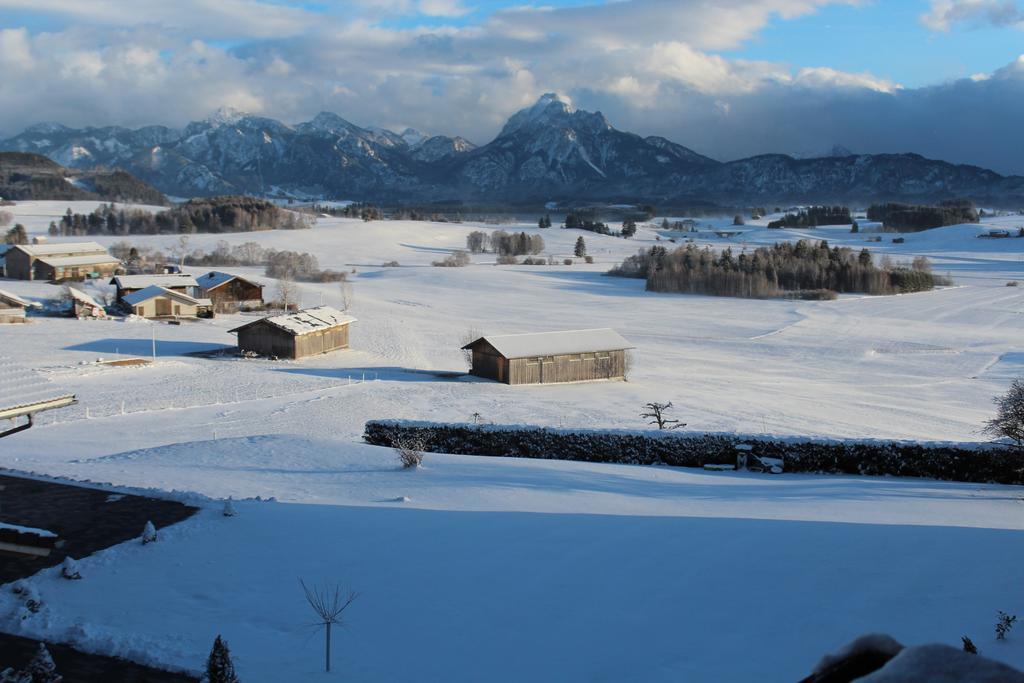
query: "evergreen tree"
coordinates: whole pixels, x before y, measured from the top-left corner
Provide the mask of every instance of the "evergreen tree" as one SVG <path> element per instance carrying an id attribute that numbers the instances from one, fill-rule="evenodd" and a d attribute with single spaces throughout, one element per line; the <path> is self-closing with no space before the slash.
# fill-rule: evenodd
<path id="1" fill-rule="evenodd" d="M 552 223 L 551 219 L 550 214 L 546 214 L 545 217 L 545 223 L 544 227 L 546 228 L 550 228 L 552 227 Z"/>
<path id="2" fill-rule="evenodd" d="M 26 671 L 30 676 L 31 683 L 61 683 L 62 677 L 56 672 L 56 667 L 50 654 L 44 643 L 40 643 L 38 650 L 29 664 Z"/>
<path id="3" fill-rule="evenodd" d="M 576 257 L 584 257 L 586 254 L 586 247 L 584 239 L 582 236 L 579 236 L 575 244 L 574 253 Z"/>
<path id="4" fill-rule="evenodd" d="M 227 643 L 218 635 L 215 640 L 207 661 L 206 672 L 206 683 L 240 683 L 236 674 Z"/>
<path id="5" fill-rule="evenodd" d="M 629 238 L 636 234 L 637 228 L 635 221 L 628 219 L 623 222 L 622 226 L 621 233 L 624 238 Z"/>

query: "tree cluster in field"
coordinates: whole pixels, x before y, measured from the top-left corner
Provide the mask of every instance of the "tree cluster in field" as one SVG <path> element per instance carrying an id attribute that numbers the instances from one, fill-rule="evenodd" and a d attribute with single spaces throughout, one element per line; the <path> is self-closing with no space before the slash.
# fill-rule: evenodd
<path id="1" fill-rule="evenodd" d="M 374 220 L 379 220 L 384 218 L 384 212 L 378 207 L 370 204 L 362 203 L 352 203 L 342 207 L 313 204 L 311 208 L 314 213 L 327 215 L 335 217 L 360 218 L 368 222 Z"/>
<path id="2" fill-rule="evenodd" d="M 541 229 L 547 229 L 552 227 L 552 223 L 551 219 L 550 214 L 546 214 L 540 217 L 538 221 L 538 227 Z"/>
<path id="3" fill-rule="evenodd" d="M 611 231 L 608 225 L 597 220 L 596 213 L 589 211 L 576 211 L 567 213 L 563 227 L 566 229 L 580 229 L 606 235 L 610 235 Z"/>
<path id="4" fill-rule="evenodd" d="M 545 247 L 544 239 L 539 235 L 532 235 L 524 232 L 514 233 L 509 233 L 502 230 L 495 230 L 490 232 L 474 231 L 468 234 L 466 240 L 466 248 L 471 253 L 481 253 L 492 252 L 502 256 L 534 255 L 542 252 Z"/>
<path id="5" fill-rule="evenodd" d="M 424 450 L 434 453 L 565 460 L 643 465 L 663 465 L 700 468 L 707 464 L 736 464 L 738 445 L 749 445 L 754 455 L 784 459 L 785 471 L 874 476 L 922 477 L 941 480 L 1024 485 L 1024 450 L 998 447 L 973 449 L 941 444 L 930 445 L 907 442 L 795 441 L 729 434 L 694 434 L 665 430 L 648 433 L 580 430 L 557 430 L 540 427 L 460 424 L 407 423 L 399 421 L 383 420 L 366 422 L 363 440 L 373 445 L 388 447 L 398 438 L 417 439 L 428 446 Z"/>
<path id="6" fill-rule="evenodd" d="M 25 245 L 29 243 L 29 240 L 25 226 L 19 223 L 15 225 L 4 234 L 4 243 L 11 245 Z"/>
<path id="7" fill-rule="evenodd" d="M 912 232 L 953 225 L 968 223 L 978 223 L 980 219 L 977 211 L 970 200 L 950 200 L 942 202 L 935 206 L 894 203 L 874 204 L 867 209 L 867 216 L 869 220 L 882 222 L 886 227 L 901 231 Z"/>
<path id="8" fill-rule="evenodd" d="M 469 264 L 471 261 L 470 255 L 465 251 L 461 250 L 457 250 L 439 261 L 433 261 L 431 265 L 438 267 L 463 267 Z"/>
<path id="9" fill-rule="evenodd" d="M 885 258 L 880 266 L 876 266 L 871 253 L 866 248 L 858 252 L 846 247 L 830 247 L 826 241 L 816 242 L 801 240 L 795 243 L 784 242 L 735 255 L 729 247 L 719 252 L 689 244 L 671 251 L 661 246 L 655 246 L 629 257 L 620 265 L 610 271 L 612 275 L 646 279 L 648 291 L 756 298 L 777 297 L 793 292 L 824 290 L 840 293 L 890 294 L 929 290 L 937 285 L 948 284 L 948 280 L 932 273 L 927 259 L 918 259 L 910 265 L 895 266 Z"/>
<path id="10" fill-rule="evenodd" d="M 53 236 L 216 233 L 309 228 L 314 218 L 282 209 L 270 202 L 257 198 L 229 196 L 206 199 L 195 199 L 173 208 L 155 213 L 137 209 L 120 208 L 113 204 L 102 204 L 90 214 L 75 214 L 69 208 L 59 222 L 50 222 L 49 233 Z"/>
<path id="11" fill-rule="evenodd" d="M 767 227 L 771 229 L 784 228 L 813 228 L 818 226 L 837 225 L 853 225 L 853 219 L 849 208 L 842 206 L 812 206 L 795 213 L 786 213 L 783 218 L 768 223 Z"/>

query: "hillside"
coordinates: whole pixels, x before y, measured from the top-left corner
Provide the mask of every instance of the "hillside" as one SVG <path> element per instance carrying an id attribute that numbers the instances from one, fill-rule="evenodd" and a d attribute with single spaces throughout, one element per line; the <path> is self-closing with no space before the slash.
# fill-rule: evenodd
<path id="1" fill-rule="evenodd" d="M 551 92 L 512 116 L 495 139 L 478 147 L 461 137 L 431 136 L 411 129 L 399 134 L 376 127 L 360 127 L 331 112 L 323 112 L 306 122 L 293 125 L 228 109 L 178 130 L 153 125 L 135 130 L 117 127 L 74 129 L 50 124 L 38 125 L 0 143 L 0 149 L 39 153 L 78 170 L 119 167 L 168 194 L 187 197 L 238 194 L 313 199 L 348 199 L 364 201 L 469 201 L 523 205 L 551 201 L 608 201 L 665 205 L 785 205 L 795 203 L 868 203 L 892 201 L 927 203 L 953 198 L 967 198 L 981 204 L 1017 208 L 1024 203 L 1024 179 L 969 165 L 958 165 L 913 154 L 853 154 L 839 147 L 818 158 L 796 158 L 776 153 L 722 163 L 662 137 L 646 137 L 617 129 L 602 113 L 578 110 Z"/>
<path id="2" fill-rule="evenodd" d="M 75 170 L 69 169 L 46 157 L 38 154 L 17 152 L 0 152 L 0 197 L 12 200 L 105 200 L 119 202 L 132 202 L 153 205 L 167 205 L 167 199 L 160 191 L 123 170 Z"/>

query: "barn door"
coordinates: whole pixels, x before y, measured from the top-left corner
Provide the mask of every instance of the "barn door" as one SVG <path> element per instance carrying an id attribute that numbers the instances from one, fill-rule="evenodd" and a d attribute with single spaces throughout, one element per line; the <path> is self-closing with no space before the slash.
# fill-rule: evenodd
<path id="1" fill-rule="evenodd" d="M 157 316 L 167 316 L 171 315 L 171 308 L 172 304 L 169 299 L 161 298 L 155 299 L 155 310 Z"/>

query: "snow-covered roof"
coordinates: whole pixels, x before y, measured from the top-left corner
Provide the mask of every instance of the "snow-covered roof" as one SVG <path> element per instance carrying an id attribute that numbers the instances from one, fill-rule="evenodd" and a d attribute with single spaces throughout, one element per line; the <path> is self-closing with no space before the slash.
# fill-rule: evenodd
<path id="1" fill-rule="evenodd" d="M 152 285 L 140 290 L 127 295 L 123 297 L 123 301 L 128 304 L 133 306 L 153 298 L 160 296 L 164 296 L 187 304 L 203 306 L 211 305 L 210 299 L 197 299 L 180 292 L 175 291 L 155 285 Z"/>
<path id="2" fill-rule="evenodd" d="M 8 419 L 47 409 L 66 406 L 74 402 L 74 395 L 51 384 L 32 370 L 16 363 L 5 357 L 0 357 L 0 419 Z"/>
<path id="3" fill-rule="evenodd" d="M 103 308 L 95 299 L 85 292 L 73 287 L 69 287 L 68 290 L 72 298 L 85 305 L 97 308 Z"/>
<path id="4" fill-rule="evenodd" d="M 50 243 L 41 244 L 21 245 L 15 245 L 20 249 L 29 254 L 38 257 L 50 255 L 65 254 L 98 254 L 107 255 L 107 250 L 97 242 L 88 242 Z"/>
<path id="5" fill-rule="evenodd" d="M 186 274 L 139 274 L 135 275 L 117 275 L 110 281 L 119 289 L 127 289 L 140 290 L 150 286 L 169 287 L 197 287 L 197 281 L 193 276 Z"/>
<path id="6" fill-rule="evenodd" d="M 298 336 L 311 332 L 330 328 L 351 323 L 357 321 L 354 317 L 328 306 L 321 306 L 313 308 L 306 309 L 293 313 L 267 317 L 247 324 L 229 331 L 234 332 L 256 324 L 267 323 Z"/>
<path id="7" fill-rule="evenodd" d="M 4 290 L 0 290 L 0 300 L 9 302 L 18 306 L 29 307 L 31 303 L 11 293 Z"/>
<path id="8" fill-rule="evenodd" d="M 89 265 L 114 264 L 121 263 L 118 259 L 112 257 L 104 251 L 102 254 L 92 254 L 72 256 L 54 257 L 38 257 L 37 261 L 44 263 L 53 267 L 59 267 Z"/>
<path id="9" fill-rule="evenodd" d="M 259 287 L 264 286 L 246 278 L 228 273 L 217 271 L 212 271 L 196 278 L 197 285 L 206 290 L 214 289 L 235 279 L 244 281 Z"/>
<path id="10" fill-rule="evenodd" d="M 464 349 L 471 348 L 480 341 L 485 341 L 497 350 L 504 357 L 510 359 L 529 357 L 548 356 L 604 351 L 622 350 L 634 348 L 632 344 L 611 328 L 504 335 L 484 336 L 466 345 Z"/>

